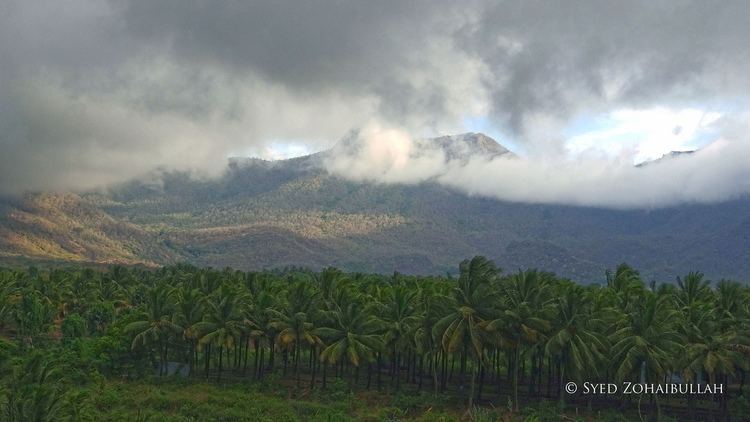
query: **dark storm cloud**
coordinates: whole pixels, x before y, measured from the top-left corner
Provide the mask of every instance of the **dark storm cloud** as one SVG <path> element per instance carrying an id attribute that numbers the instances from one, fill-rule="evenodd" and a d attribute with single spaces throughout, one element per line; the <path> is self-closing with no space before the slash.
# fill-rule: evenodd
<path id="1" fill-rule="evenodd" d="M 450 113 L 445 79 L 430 80 L 449 65 L 435 60 L 434 53 L 448 60 L 461 60 L 460 54 L 452 58 L 452 45 L 438 45 L 448 42 L 464 19 L 463 5 L 448 1 L 392 1 L 376 2 L 320 1 L 307 2 L 291 1 L 229 2 L 220 7 L 201 1 L 174 1 L 157 2 L 131 2 L 122 9 L 122 16 L 129 33 L 133 34 L 144 44 L 161 46 L 169 57 L 184 66 L 214 66 L 241 78 L 248 74 L 256 75 L 269 82 L 281 85 L 301 95 L 319 95 L 331 92 L 353 96 L 374 95 L 379 101 L 378 111 L 392 117 L 421 113 L 425 115 L 445 116 Z"/>
<path id="2" fill-rule="evenodd" d="M 0 5 L 0 95 L 0 141 L 5 152 L 0 163 L 0 190 L 87 188 L 136 175 L 156 166 L 222 168 L 229 153 L 257 153 L 266 142 L 276 139 L 304 139 L 320 145 L 375 117 L 389 117 L 403 125 L 428 126 L 449 117 L 456 123 L 463 93 L 445 84 L 447 78 L 432 81 L 433 75 L 465 67 L 459 59 L 454 66 L 441 64 L 434 59 L 451 55 L 450 31 L 460 22 L 462 12 L 449 4 L 393 2 L 240 2 L 216 3 L 181 1 L 141 2 L 115 2 L 80 0 L 67 2 L 5 2 Z M 438 25 L 446 29 L 432 34 Z"/>
<path id="3" fill-rule="evenodd" d="M 531 0 L 520 2 L 499 2 L 487 6 L 476 24 L 468 27 L 461 35 L 462 47 L 478 56 L 489 70 L 483 82 L 491 96 L 493 114 L 508 128 L 521 135 L 532 128 L 538 115 L 555 116 L 564 119 L 576 112 L 606 109 L 614 106 L 649 106 L 699 102 L 707 106 L 727 95 L 748 95 L 748 81 L 745 76 L 750 69 L 746 41 L 750 31 L 750 3 L 742 1 L 708 2 L 698 1 L 585 1 L 547 2 Z"/>
<path id="4" fill-rule="evenodd" d="M 652 1 L 621 2 L 581 1 L 560 2 L 422 1 L 254 1 L 247 2 L 71 0 L 66 2 L 5 0 L 0 7 L 0 192 L 18 192 L 30 189 L 86 189 L 144 174 L 158 167 L 221 171 L 227 155 L 259 153 L 267 143 L 286 139 L 309 142 L 311 149 L 323 147 L 350 130 L 373 120 L 422 136 L 462 130 L 462 117 L 486 115 L 505 133 L 542 151 L 558 151 L 563 126 L 579 112 L 597 113 L 623 107 L 683 106 L 720 107 L 728 101 L 743 102 L 748 98 L 748 40 L 750 8 L 748 2 Z M 744 114 L 733 117 L 743 125 Z"/>

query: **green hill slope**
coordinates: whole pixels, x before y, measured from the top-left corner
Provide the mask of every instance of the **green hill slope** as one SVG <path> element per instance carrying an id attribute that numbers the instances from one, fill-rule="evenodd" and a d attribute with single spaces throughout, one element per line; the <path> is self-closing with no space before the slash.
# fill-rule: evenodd
<path id="1" fill-rule="evenodd" d="M 392 185 L 352 182 L 327 174 L 318 164 L 322 154 L 274 162 L 252 159 L 233 159 L 222 177 L 210 180 L 197 179 L 182 173 L 164 173 L 156 183 L 132 182 L 103 193 L 76 195 L 39 194 L 3 204 L 0 220 L 0 244 L 4 255 L 80 261 L 159 264 L 185 260 L 201 265 L 255 269 L 294 265 L 314 267 L 333 265 L 351 270 L 438 273 L 449 271 L 463 258 L 477 254 L 486 255 L 508 270 L 535 266 L 586 282 L 601 282 L 604 270 L 625 261 L 642 270 L 646 277 L 668 280 L 689 269 L 701 269 L 714 278 L 744 279 L 750 270 L 750 200 L 744 199 L 713 205 L 689 205 L 649 211 L 624 211 L 579 207 L 520 204 L 468 196 L 430 182 L 417 185 Z M 508 151 L 483 137 L 476 148 L 492 155 Z"/>

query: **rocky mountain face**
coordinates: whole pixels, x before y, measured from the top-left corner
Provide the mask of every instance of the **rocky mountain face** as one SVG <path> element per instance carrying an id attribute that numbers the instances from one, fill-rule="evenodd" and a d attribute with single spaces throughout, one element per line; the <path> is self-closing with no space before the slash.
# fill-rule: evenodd
<path id="1" fill-rule="evenodd" d="M 498 143 L 493 139 L 481 133 L 466 133 L 464 134 L 449 136 L 444 136 L 423 141 L 428 147 L 430 147 L 442 149 L 446 154 L 446 158 L 450 160 L 457 159 L 464 159 L 475 155 L 479 155 L 491 158 L 503 155 L 514 155 L 510 151 Z"/>
<path id="2" fill-rule="evenodd" d="M 153 265 L 185 261 L 200 265 L 254 269 L 292 266 L 321 267 L 331 265 L 357 271 L 424 273 L 455 272 L 459 260 L 479 254 L 487 256 L 508 272 L 533 266 L 585 282 L 603 282 L 605 270 L 625 261 L 641 270 L 647 278 L 668 281 L 691 270 L 701 270 L 714 280 L 721 278 L 747 279 L 750 272 L 750 199 L 707 205 L 686 205 L 665 209 L 624 211 L 570 206 L 521 204 L 474 197 L 428 182 L 415 185 L 356 183 L 329 174 L 320 164 L 327 152 L 287 160 L 231 159 L 224 176 L 204 181 L 183 173 L 167 173 L 150 182 L 134 181 L 102 193 L 72 194 L 38 194 L 0 201 L 0 261 L 35 260 L 138 263 Z M 442 148 L 447 159 L 462 159 L 477 154 L 489 156 L 513 154 L 483 134 L 467 134 L 424 141 L 433 147 Z"/>
<path id="3" fill-rule="evenodd" d="M 691 155 L 697 151 L 691 150 L 687 151 L 670 151 L 669 153 L 665 154 L 660 157 L 656 159 L 643 162 L 636 165 L 636 167 L 641 167 L 645 166 L 659 163 L 666 160 L 676 159 L 681 157 Z"/>

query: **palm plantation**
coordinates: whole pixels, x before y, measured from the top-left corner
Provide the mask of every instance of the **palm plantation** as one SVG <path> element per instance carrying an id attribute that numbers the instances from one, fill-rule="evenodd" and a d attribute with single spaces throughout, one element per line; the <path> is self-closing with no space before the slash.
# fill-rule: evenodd
<path id="1" fill-rule="evenodd" d="M 665 415 L 700 414 L 696 419 L 737 417 L 737 407 L 747 396 L 746 377 L 750 364 L 750 288 L 730 280 L 711 284 L 701 273 L 691 272 L 672 283 L 646 285 L 636 270 L 624 264 L 606 275 L 600 284 L 578 284 L 541 271 L 527 270 L 505 273 L 486 258 L 477 257 L 460 263 L 458 274 L 439 277 L 347 273 L 331 268 L 319 272 L 297 269 L 273 272 L 244 273 L 238 271 L 201 269 L 185 265 L 154 270 L 118 267 L 107 270 L 0 271 L 0 331 L 6 339 L 0 345 L 0 369 L 4 375 L 0 394 L 4 420 L 18 420 L 37 411 L 36 420 L 61 420 L 78 411 L 74 392 L 46 385 L 71 385 L 72 381 L 49 381 L 59 373 L 42 369 L 56 365 L 67 368 L 66 373 L 95 370 L 105 378 L 126 379 L 173 376 L 176 371 L 201 383 L 274 382 L 301 393 L 330 390 L 333 379 L 341 380 L 350 392 L 371 390 L 390 395 L 430 394 L 465 410 L 485 406 L 507 408 L 513 415 L 545 399 L 563 408 L 616 406 L 655 419 Z M 702 397 L 688 403 L 652 395 L 635 400 L 620 396 L 601 399 L 565 393 L 566 382 L 662 382 L 675 379 L 681 382 L 723 384 L 726 394 Z M 67 361 L 38 357 L 45 347 L 80 347 L 84 344 L 96 351 L 85 355 L 78 351 Z M 19 390 L 19 382 L 37 386 Z"/>

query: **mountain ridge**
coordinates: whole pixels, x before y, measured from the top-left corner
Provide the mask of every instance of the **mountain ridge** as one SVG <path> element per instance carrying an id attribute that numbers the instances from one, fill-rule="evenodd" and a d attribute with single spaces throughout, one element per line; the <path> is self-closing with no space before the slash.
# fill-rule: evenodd
<path id="1" fill-rule="evenodd" d="M 200 265 L 251 270 L 290 266 L 322 267 L 332 265 L 355 271 L 422 273 L 454 272 L 457 261 L 475 255 L 486 255 L 508 271 L 534 266 L 585 282 L 602 282 L 605 270 L 624 261 L 642 270 L 645 277 L 668 281 L 690 270 L 702 270 L 713 278 L 743 278 L 750 270 L 750 264 L 742 257 L 750 248 L 750 200 L 742 198 L 718 204 L 690 204 L 655 210 L 615 210 L 570 206 L 514 203 L 470 196 L 430 181 L 415 185 L 353 182 L 331 174 L 317 164 L 322 157 L 320 153 L 278 161 L 231 159 L 224 174 L 216 179 L 200 179 L 181 172 L 163 173 L 157 182 L 132 181 L 106 191 L 66 196 L 66 200 L 51 200 L 55 195 L 44 193 L 2 203 L 0 219 L 0 246 L 7 257 L 156 265 L 185 261 Z M 513 154 L 499 144 L 488 144 L 481 134 L 472 134 L 482 154 Z M 17 239 L 46 240 L 45 248 L 27 246 Z M 456 138 L 434 142 L 441 148 L 466 139 Z M 16 217 L 23 211 L 28 217 L 22 225 Z M 67 233 L 65 228 L 75 226 L 78 232 Z"/>

